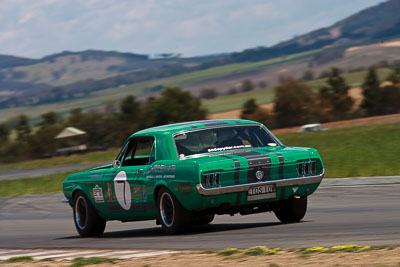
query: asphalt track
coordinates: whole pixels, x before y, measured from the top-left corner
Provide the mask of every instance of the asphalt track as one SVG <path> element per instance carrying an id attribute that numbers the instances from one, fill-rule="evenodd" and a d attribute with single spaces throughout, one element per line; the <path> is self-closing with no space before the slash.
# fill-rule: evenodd
<path id="1" fill-rule="evenodd" d="M 258 245 L 264 245 L 268 247 L 295 248 L 320 245 L 327 246 L 346 244 L 400 246 L 400 178 L 379 178 L 377 179 L 325 179 L 319 189 L 309 199 L 308 212 L 303 222 L 291 224 L 282 224 L 270 213 L 242 216 L 217 216 L 211 225 L 194 227 L 192 231 L 186 234 L 175 236 L 166 235 L 154 221 L 134 222 L 129 223 L 109 222 L 104 235 L 99 238 L 79 238 L 74 228 L 71 207 L 60 202 L 62 194 L 43 195 L 0 198 L 0 248 L 96 248 L 119 249 L 220 249 L 230 247 L 243 248 Z"/>

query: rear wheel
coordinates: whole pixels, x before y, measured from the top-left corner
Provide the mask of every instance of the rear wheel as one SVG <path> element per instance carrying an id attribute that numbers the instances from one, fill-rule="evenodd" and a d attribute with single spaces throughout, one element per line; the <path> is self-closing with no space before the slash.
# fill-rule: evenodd
<path id="1" fill-rule="evenodd" d="M 84 237 L 99 236 L 103 234 L 106 225 L 106 221 L 99 217 L 94 207 L 86 196 L 83 192 L 78 192 L 75 197 L 74 200 L 73 213 L 75 226 L 80 236 Z"/>
<path id="2" fill-rule="evenodd" d="M 158 202 L 159 220 L 162 226 L 163 230 L 170 234 L 174 234 L 183 232 L 191 226 L 192 222 L 192 214 L 186 210 L 184 208 L 176 198 L 169 190 L 165 188 L 161 188 L 158 194 Z"/>
<path id="3" fill-rule="evenodd" d="M 302 219 L 303 219 L 306 213 L 307 209 L 307 197 L 304 197 L 300 198 L 291 198 L 280 202 L 274 212 L 276 216 L 281 222 L 285 223 L 289 223 L 298 222 Z"/>

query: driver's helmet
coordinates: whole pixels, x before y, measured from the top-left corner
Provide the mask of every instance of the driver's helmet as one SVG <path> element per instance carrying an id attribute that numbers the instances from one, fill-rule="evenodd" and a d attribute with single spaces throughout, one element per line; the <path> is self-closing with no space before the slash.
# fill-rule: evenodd
<path id="1" fill-rule="evenodd" d="M 217 143 L 221 144 L 221 143 L 231 139 L 235 137 L 235 133 L 233 129 L 229 128 L 221 128 L 216 131 L 217 137 Z"/>

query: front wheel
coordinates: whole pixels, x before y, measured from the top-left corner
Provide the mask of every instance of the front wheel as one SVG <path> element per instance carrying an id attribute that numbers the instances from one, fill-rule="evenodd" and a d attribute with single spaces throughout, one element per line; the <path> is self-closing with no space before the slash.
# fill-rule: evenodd
<path id="1" fill-rule="evenodd" d="M 192 222 L 192 214 L 186 210 L 184 208 L 176 198 L 169 190 L 165 188 L 161 188 L 158 194 L 158 202 L 159 220 L 162 226 L 163 230 L 170 234 L 180 233 L 187 229 L 191 226 Z"/>
<path id="2" fill-rule="evenodd" d="M 303 219 L 306 213 L 307 209 L 307 197 L 304 197 L 300 198 L 291 198 L 280 202 L 274 212 L 276 216 L 281 222 L 285 223 L 289 223 L 298 222 L 302 219 Z"/>
<path id="3" fill-rule="evenodd" d="M 74 198 L 73 214 L 75 226 L 80 236 L 85 237 L 99 236 L 103 234 L 106 225 L 106 221 L 99 217 L 94 207 L 86 196 L 83 192 L 78 192 Z"/>

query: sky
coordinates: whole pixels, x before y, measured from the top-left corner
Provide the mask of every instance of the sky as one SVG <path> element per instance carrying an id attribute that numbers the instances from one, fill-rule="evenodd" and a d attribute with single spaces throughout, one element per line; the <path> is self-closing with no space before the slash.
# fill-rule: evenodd
<path id="1" fill-rule="evenodd" d="M 186 57 L 240 51 L 249 48 L 261 46 L 270 46 L 316 29 L 329 26 L 336 22 L 365 8 L 378 4 L 384 0 L 234 0 L 0 0 L 0 54 L 37 58 L 62 51 L 79 51 L 91 49 L 147 54 L 152 56 L 162 53 L 179 53 Z"/>

